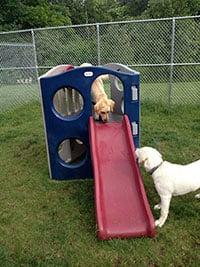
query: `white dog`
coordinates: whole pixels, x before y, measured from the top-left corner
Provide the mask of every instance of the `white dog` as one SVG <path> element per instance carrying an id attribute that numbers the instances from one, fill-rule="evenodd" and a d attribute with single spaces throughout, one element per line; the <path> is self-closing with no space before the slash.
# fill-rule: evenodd
<path id="1" fill-rule="evenodd" d="M 162 227 L 166 220 L 168 216 L 169 209 L 170 203 L 172 196 L 176 196 L 185 194 L 190 192 L 195 191 L 200 188 L 200 160 L 194 162 L 189 164 L 185 165 L 174 164 L 166 161 L 163 161 L 162 156 L 156 149 L 149 147 L 143 147 L 139 149 L 136 149 L 135 153 L 139 164 L 143 164 L 145 169 L 153 178 L 156 189 L 160 197 L 161 203 L 154 206 L 154 209 L 161 209 L 161 214 L 159 219 L 154 222 L 156 226 Z M 200 199 L 200 193 L 194 196 Z"/>

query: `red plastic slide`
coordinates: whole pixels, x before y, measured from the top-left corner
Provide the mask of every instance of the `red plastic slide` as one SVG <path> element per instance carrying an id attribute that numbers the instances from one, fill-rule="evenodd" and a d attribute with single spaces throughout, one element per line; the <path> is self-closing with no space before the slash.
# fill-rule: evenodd
<path id="1" fill-rule="evenodd" d="M 142 180 L 136 161 L 134 154 L 134 147 L 130 125 L 128 117 L 125 115 L 121 122 L 113 122 L 103 123 L 95 122 L 92 116 L 90 119 L 90 142 L 95 182 L 95 192 L 96 214 L 98 229 L 98 237 L 103 240 L 113 238 L 123 238 L 145 236 L 153 237 L 155 234 L 155 228 L 154 219 L 151 212 L 144 188 Z"/>

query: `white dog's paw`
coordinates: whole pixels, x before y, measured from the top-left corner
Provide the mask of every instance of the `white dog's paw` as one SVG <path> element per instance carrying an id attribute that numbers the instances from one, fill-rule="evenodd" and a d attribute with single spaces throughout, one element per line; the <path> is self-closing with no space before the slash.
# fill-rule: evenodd
<path id="1" fill-rule="evenodd" d="M 155 226 L 158 227 L 162 227 L 164 223 L 164 222 L 159 221 L 161 220 L 156 220 L 155 222 Z"/>
<path id="2" fill-rule="evenodd" d="M 156 220 L 155 223 L 156 228 L 158 225 L 159 227 L 159 222 L 160 224 L 159 220 Z"/>
<path id="3" fill-rule="evenodd" d="M 154 210 L 160 210 L 161 208 L 160 204 L 156 204 L 154 207 Z"/>
<path id="4" fill-rule="evenodd" d="M 200 199 L 200 193 L 198 194 L 197 195 L 196 193 L 195 198 Z"/>

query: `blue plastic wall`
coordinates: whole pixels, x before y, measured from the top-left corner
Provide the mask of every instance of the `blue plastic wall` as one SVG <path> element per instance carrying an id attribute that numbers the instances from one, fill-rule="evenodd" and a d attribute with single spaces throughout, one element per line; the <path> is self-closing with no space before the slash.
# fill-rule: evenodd
<path id="1" fill-rule="evenodd" d="M 47 145 L 47 150 L 49 161 L 50 174 L 51 178 L 59 180 L 91 178 L 93 177 L 90 155 L 90 149 L 88 128 L 89 118 L 92 114 L 91 93 L 91 86 L 94 80 L 100 75 L 105 74 L 109 74 L 117 76 L 122 81 L 124 88 L 124 113 L 128 115 L 130 122 L 136 122 L 138 125 L 138 134 L 133 137 L 136 148 L 139 146 L 139 122 L 140 112 L 139 89 L 139 73 L 129 74 L 111 70 L 111 69 L 100 67 L 83 67 L 81 68 L 77 68 L 55 76 L 49 77 L 44 77 L 40 79 L 42 101 Z M 70 87 L 77 90 L 82 95 L 84 102 L 84 108 L 78 116 L 63 117 L 56 112 L 53 103 L 53 98 L 57 91 L 65 87 Z M 66 139 L 70 139 L 71 138 L 81 139 L 87 148 L 87 153 L 85 159 L 79 163 L 71 165 L 66 163 L 59 157 L 58 150 L 59 145 Z M 132 92 L 131 87 L 134 86 L 138 88 L 138 99 L 133 101 L 132 98 Z M 89 71 L 93 75 L 85 78 L 84 73 Z"/>

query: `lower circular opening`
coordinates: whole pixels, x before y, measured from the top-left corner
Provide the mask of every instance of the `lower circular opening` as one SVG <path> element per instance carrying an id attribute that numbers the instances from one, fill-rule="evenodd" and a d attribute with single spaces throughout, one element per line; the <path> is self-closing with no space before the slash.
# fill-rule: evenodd
<path id="1" fill-rule="evenodd" d="M 62 161 L 63 161 L 68 164 L 72 165 L 79 164 L 86 158 L 87 151 L 86 147 L 83 142 L 79 139 L 72 138 L 70 139 L 65 139 L 59 146 L 58 150 L 58 154 Z"/>

